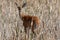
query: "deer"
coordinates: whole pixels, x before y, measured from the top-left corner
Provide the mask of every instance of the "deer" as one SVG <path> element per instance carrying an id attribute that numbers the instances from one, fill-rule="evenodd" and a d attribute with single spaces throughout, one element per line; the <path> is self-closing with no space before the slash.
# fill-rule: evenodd
<path id="1" fill-rule="evenodd" d="M 19 7 L 17 3 L 15 3 L 17 7 L 19 14 L 20 19 L 23 21 L 24 31 L 26 34 L 27 32 L 30 28 L 33 34 L 37 34 L 34 32 L 34 29 L 36 29 L 37 27 L 39 27 L 40 24 L 40 21 L 39 18 L 37 16 L 24 15 L 24 14 L 21 14 L 21 10 L 22 10 L 22 8 L 24 8 L 26 6 L 26 3 L 23 4 L 22 7 L 19 6 Z M 28 30 L 27 29 L 28 29 Z"/>

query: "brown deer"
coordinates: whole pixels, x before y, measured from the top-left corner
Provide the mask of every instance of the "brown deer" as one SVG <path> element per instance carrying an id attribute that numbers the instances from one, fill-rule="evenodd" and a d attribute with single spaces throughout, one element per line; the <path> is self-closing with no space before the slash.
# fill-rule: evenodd
<path id="1" fill-rule="evenodd" d="M 18 3 L 15 3 L 17 7 L 19 12 L 19 16 L 22 21 L 23 21 L 23 25 L 24 27 L 25 33 L 27 33 L 27 29 L 31 29 L 32 33 L 35 34 L 34 29 L 38 27 L 39 27 L 40 21 L 38 17 L 36 16 L 24 15 L 20 13 L 22 8 L 26 6 L 26 3 L 23 4 L 22 7 L 20 7 L 16 4 Z"/>

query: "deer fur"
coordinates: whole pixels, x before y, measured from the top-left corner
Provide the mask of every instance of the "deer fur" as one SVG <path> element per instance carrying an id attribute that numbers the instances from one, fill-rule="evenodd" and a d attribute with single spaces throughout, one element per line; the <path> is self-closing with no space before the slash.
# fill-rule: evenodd
<path id="1" fill-rule="evenodd" d="M 23 23 L 24 29 L 26 34 L 27 32 L 27 28 L 30 29 L 31 29 L 31 30 L 35 35 L 34 28 L 35 30 L 38 26 L 39 28 L 40 22 L 40 21 L 38 17 L 36 16 L 25 15 L 21 14 L 21 9 L 25 7 L 26 5 L 26 3 L 23 4 L 22 7 L 20 7 L 16 4 L 18 3 L 15 3 L 17 7 L 19 12 L 19 16 L 22 21 L 23 21 Z"/>

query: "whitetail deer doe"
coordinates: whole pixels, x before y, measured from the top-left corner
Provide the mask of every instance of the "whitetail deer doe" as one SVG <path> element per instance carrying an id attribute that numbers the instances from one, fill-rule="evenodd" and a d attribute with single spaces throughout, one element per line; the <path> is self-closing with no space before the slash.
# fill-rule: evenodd
<path id="1" fill-rule="evenodd" d="M 35 34 L 34 29 L 38 27 L 39 27 L 40 21 L 38 17 L 36 16 L 34 16 L 24 15 L 20 13 L 22 8 L 26 6 L 26 3 L 23 4 L 22 7 L 18 6 L 17 3 L 15 3 L 17 7 L 19 12 L 19 16 L 20 18 L 23 22 L 24 30 L 26 34 L 28 30 L 26 30 L 28 29 L 26 28 L 31 29 L 32 33 Z"/>

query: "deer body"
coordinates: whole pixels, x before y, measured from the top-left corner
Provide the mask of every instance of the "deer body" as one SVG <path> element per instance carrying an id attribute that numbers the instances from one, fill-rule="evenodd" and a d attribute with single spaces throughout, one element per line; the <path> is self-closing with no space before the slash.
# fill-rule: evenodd
<path id="1" fill-rule="evenodd" d="M 34 34 L 34 29 L 39 26 L 40 23 L 38 22 L 40 22 L 37 16 L 31 16 L 27 15 L 27 16 L 22 17 L 23 23 L 24 29 L 25 27 L 25 32 L 27 32 L 26 28 L 27 30 L 27 28 L 31 29 Z"/>
<path id="2" fill-rule="evenodd" d="M 35 28 L 39 26 L 40 22 L 39 18 L 36 16 L 24 15 L 20 13 L 21 11 L 21 7 L 20 7 L 16 4 L 19 12 L 19 16 L 22 21 L 23 21 L 23 23 L 24 29 L 26 34 L 27 32 L 27 27 L 29 30 L 30 28 L 32 32 L 35 33 L 34 30 Z M 25 5 L 27 4 L 23 4 L 22 9 Z"/>

